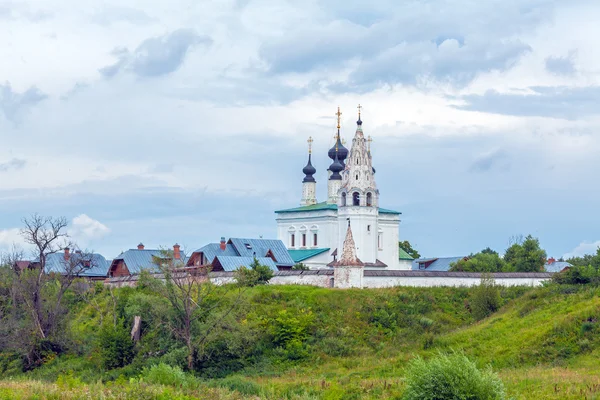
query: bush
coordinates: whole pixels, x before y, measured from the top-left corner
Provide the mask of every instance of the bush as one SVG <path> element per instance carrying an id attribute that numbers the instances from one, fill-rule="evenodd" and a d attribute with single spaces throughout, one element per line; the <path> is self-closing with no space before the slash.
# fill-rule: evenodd
<path id="1" fill-rule="evenodd" d="M 192 376 L 188 376 L 180 367 L 173 367 L 163 363 L 159 363 L 148 368 L 147 367 L 143 368 L 140 380 L 147 383 L 161 385 L 177 387 L 188 387 L 193 383 L 194 379 Z"/>
<path id="2" fill-rule="evenodd" d="M 134 354 L 134 344 L 130 337 L 130 334 L 124 326 L 122 320 L 115 326 L 106 325 L 99 331 L 98 342 L 99 350 L 103 366 L 108 369 L 120 368 L 128 364 L 132 361 Z"/>
<path id="3" fill-rule="evenodd" d="M 555 273 L 552 277 L 552 282 L 563 285 L 582 285 L 589 284 L 596 285 L 600 284 L 600 273 L 593 266 L 574 266 L 559 273 Z"/>
<path id="4" fill-rule="evenodd" d="M 243 266 L 236 270 L 234 276 L 240 286 L 244 286 L 251 287 L 263 284 L 267 284 L 274 275 L 273 271 L 267 266 L 260 264 L 258 260 L 255 257 L 254 260 L 250 266 L 250 268 L 243 267 Z"/>
<path id="5" fill-rule="evenodd" d="M 408 400 L 423 400 L 434 399 L 438 400 L 453 399 L 500 400 L 505 398 L 504 386 L 499 378 L 489 369 L 482 371 L 477 368 L 474 362 L 470 361 L 465 355 L 457 353 L 450 354 L 439 354 L 435 357 L 427 361 L 419 357 L 412 360 L 409 365 L 406 375 L 406 389 L 401 399 Z"/>
<path id="6" fill-rule="evenodd" d="M 483 276 L 480 284 L 474 289 L 473 297 L 470 302 L 470 307 L 473 315 L 476 320 L 480 320 L 492 314 L 500 308 L 501 300 L 499 290 L 492 278 Z"/>

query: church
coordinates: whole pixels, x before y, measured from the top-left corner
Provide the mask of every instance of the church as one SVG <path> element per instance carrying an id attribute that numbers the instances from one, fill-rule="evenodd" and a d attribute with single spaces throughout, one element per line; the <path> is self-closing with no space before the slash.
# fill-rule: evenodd
<path id="1" fill-rule="evenodd" d="M 365 138 L 359 104 L 357 125 L 350 151 L 344 147 L 340 131 L 340 121 L 341 113 L 339 107 L 337 113 L 337 131 L 334 145 L 328 152 L 331 163 L 327 171 L 327 200 L 319 202 L 316 196 L 316 170 L 312 163 L 312 138 L 309 138 L 308 163 L 303 169 L 302 192 L 300 207 L 275 211 L 276 215 L 278 238 L 285 243 L 293 260 L 304 264 L 311 269 L 328 269 L 333 267 L 341 254 L 348 227 L 352 227 L 357 257 L 364 265 L 365 270 L 411 270 L 412 258 L 398 248 L 399 236 L 400 212 L 379 207 L 380 195 L 375 178 L 376 171 L 372 164 L 371 137 Z"/>

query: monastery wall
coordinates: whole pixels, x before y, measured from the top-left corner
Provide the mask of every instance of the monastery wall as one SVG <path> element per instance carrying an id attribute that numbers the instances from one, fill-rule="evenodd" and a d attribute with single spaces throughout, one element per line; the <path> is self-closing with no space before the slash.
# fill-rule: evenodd
<path id="1" fill-rule="evenodd" d="M 398 271 L 366 270 L 363 276 L 357 276 L 357 267 L 350 271 L 340 271 L 334 276 L 334 269 L 301 271 L 277 271 L 269 284 L 282 285 L 291 284 L 343 288 L 355 287 L 370 288 L 381 288 L 401 286 L 420 287 L 436 287 L 440 286 L 453 287 L 467 287 L 479 285 L 483 274 L 477 273 L 455 272 Z M 496 284 L 502 286 L 539 286 L 551 278 L 552 273 L 496 273 L 489 275 L 494 279 Z M 109 278 L 105 281 L 106 285 L 117 287 L 128 286 L 134 286 L 137 282 L 138 276 L 133 276 Z M 233 272 L 215 272 L 210 274 L 211 281 L 218 285 L 234 282 Z M 161 275 L 155 275 L 158 279 Z"/>

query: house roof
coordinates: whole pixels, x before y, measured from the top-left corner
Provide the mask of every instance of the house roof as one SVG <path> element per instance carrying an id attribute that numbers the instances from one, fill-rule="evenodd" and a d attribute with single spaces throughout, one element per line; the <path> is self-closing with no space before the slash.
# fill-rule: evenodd
<path id="1" fill-rule="evenodd" d="M 198 253 L 203 252 L 207 260 L 213 260 L 217 256 L 239 256 L 239 254 L 236 250 L 234 246 L 227 245 L 224 251 L 220 247 L 220 243 L 210 243 L 194 251 L 193 253 Z"/>
<path id="2" fill-rule="evenodd" d="M 275 264 L 279 266 L 293 266 L 295 263 L 288 252 L 287 248 L 281 240 L 267 239 L 254 239 L 234 238 L 230 238 L 228 243 L 233 245 L 240 256 L 245 257 L 252 257 L 256 256 L 257 258 L 266 257 L 270 250 L 275 260 Z"/>
<path id="3" fill-rule="evenodd" d="M 404 250 L 401 248 L 399 248 L 399 260 L 414 260 L 414 258 Z"/>
<path id="4" fill-rule="evenodd" d="M 287 250 L 289 254 L 295 263 L 298 263 L 328 251 L 331 249 L 329 248 L 316 248 L 314 249 L 297 249 L 299 250 L 289 249 Z"/>
<path id="5" fill-rule="evenodd" d="M 254 257 L 236 256 L 216 256 L 213 262 L 213 266 L 217 260 L 219 265 L 221 265 L 224 271 L 234 271 L 243 266 L 244 267 L 249 268 L 254 261 Z M 258 262 L 263 265 L 268 266 L 271 270 L 276 271 L 278 270 L 273 260 L 269 257 L 257 257 Z"/>
<path id="6" fill-rule="evenodd" d="M 464 258 L 464 255 L 459 257 L 451 257 L 429 258 L 422 258 L 413 260 L 412 266 L 412 270 L 438 271 L 449 271 L 451 264 L 460 260 Z M 428 262 L 432 262 L 427 268 L 423 269 L 419 269 L 419 264 L 427 263 Z"/>
<path id="7" fill-rule="evenodd" d="M 279 210 L 275 211 L 275 213 L 287 213 L 304 212 L 317 211 L 330 210 L 337 211 L 337 204 L 331 204 L 326 202 L 323 202 L 312 205 L 304 206 L 294 208 Z M 402 213 L 400 212 L 391 210 L 383 208 L 379 208 L 379 214 L 394 214 L 398 215 Z"/>
<path id="8" fill-rule="evenodd" d="M 57 253 L 49 254 L 46 259 L 46 265 L 45 267 L 46 273 L 50 273 L 65 274 L 67 269 L 68 263 L 74 263 L 78 262 L 77 260 L 82 258 L 82 255 L 76 252 L 70 253 L 70 261 L 65 261 L 65 252 L 59 252 Z M 78 276 L 89 277 L 105 277 L 108 273 L 109 265 L 105 258 L 101 255 L 95 253 L 90 255 L 89 259 L 90 261 L 90 268 L 86 268 L 79 273 Z"/>
<path id="9" fill-rule="evenodd" d="M 563 261 L 553 261 L 555 262 L 545 264 L 544 266 L 546 272 L 553 272 L 551 273 L 561 272 L 563 269 L 572 267 L 572 266 L 569 262 Z"/>
<path id="10" fill-rule="evenodd" d="M 113 260 L 113 264 L 120 260 L 124 261 L 130 274 L 137 274 L 144 270 L 155 270 L 157 266 L 154 262 L 154 257 L 162 257 L 164 253 L 160 250 L 144 249 L 143 250 L 137 249 L 130 249 L 124 252 L 123 252 Z"/>

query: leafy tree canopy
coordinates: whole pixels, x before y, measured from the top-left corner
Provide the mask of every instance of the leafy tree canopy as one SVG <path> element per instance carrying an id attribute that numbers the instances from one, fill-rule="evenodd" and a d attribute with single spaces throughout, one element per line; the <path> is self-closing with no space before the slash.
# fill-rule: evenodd
<path id="1" fill-rule="evenodd" d="M 567 261 L 574 266 L 579 266 L 584 267 L 591 266 L 597 269 L 600 269 L 600 247 L 596 249 L 596 254 L 587 254 L 582 256 L 569 258 Z"/>
<path id="2" fill-rule="evenodd" d="M 262 284 L 267 284 L 270 279 L 274 276 L 273 271 L 267 266 L 261 264 L 255 257 L 254 260 L 250 266 L 250 268 L 240 267 L 235 273 L 235 277 L 237 281 L 240 286 L 248 286 L 250 287 Z"/>
<path id="3" fill-rule="evenodd" d="M 399 242 L 399 247 L 406 252 L 412 257 L 416 259 L 420 258 L 420 253 L 415 249 L 412 246 L 408 240 L 404 240 Z"/>
<path id="4" fill-rule="evenodd" d="M 547 255 L 545 251 L 540 247 L 539 240 L 531 235 L 528 235 L 522 243 L 514 243 L 505 251 L 504 261 L 511 266 L 514 271 L 519 272 L 538 272 L 542 271 L 545 264 Z"/>
<path id="5" fill-rule="evenodd" d="M 504 272 L 507 268 L 506 263 L 499 256 L 497 252 L 485 252 L 490 249 L 488 248 L 479 253 L 470 256 L 457 262 L 452 265 L 450 271 L 467 272 L 487 272 L 491 273 L 496 272 Z"/>

